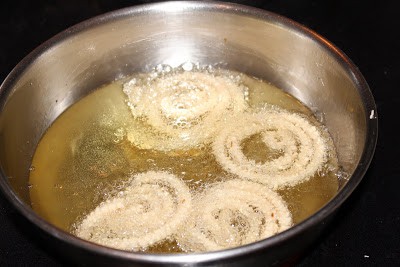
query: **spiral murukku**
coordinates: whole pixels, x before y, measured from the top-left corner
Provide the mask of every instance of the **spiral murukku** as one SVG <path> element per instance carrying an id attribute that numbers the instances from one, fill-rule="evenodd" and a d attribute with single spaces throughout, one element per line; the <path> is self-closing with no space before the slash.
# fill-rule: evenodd
<path id="1" fill-rule="evenodd" d="M 282 198 L 275 192 L 264 185 L 250 181 L 236 179 L 218 183 L 206 189 L 203 193 L 193 200 L 193 207 L 189 222 L 182 226 L 181 232 L 177 237 L 178 244 L 184 251 L 191 252 L 199 252 L 220 250 L 240 246 L 261 240 L 288 229 L 292 224 L 291 214 Z"/>
<path id="2" fill-rule="evenodd" d="M 255 113 L 246 113 L 241 116 L 234 119 L 235 123 L 221 131 L 213 144 L 213 152 L 217 160 L 224 169 L 242 178 L 259 182 L 267 185 L 274 189 L 278 189 L 288 186 L 292 186 L 307 180 L 322 168 L 327 159 L 328 147 L 320 129 L 304 117 L 294 113 L 290 113 L 286 111 L 273 109 L 264 109 Z M 279 156 L 260 162 L 246 156 L 243 150 L 242 141 L 255 135 L 261 135 L 261 139 L 268 149 L 276 152 Z"/>
<path id="3" fill-rule="evenodd" d="M 130 109 L 135 118 L 141 118 L 151 129 L 142 130 L 138 129 L 131 131 L 128 135 L 128 139 L 140 148 L 153 148 L 159 150 L 185 149 L 210 140 L 222 125 L 225 115 L 243 111 L 247 108 L 247 88 L 230 78 L 201 72 L 184 72 L 180 73 L 172 73 L 145 81 L 135 78 L 124 84 L 123 91 L 128 97 Z M 149 134 L 146 138 L 151 140 L 144 140 L 142 136 L 143 132 L 148 132 L 152 129 L 155 134 Z"/>
<path id="4" fill-rule="evenodd" d="M 138 174 L 134 176 L 128 187 L 114 198 L 107 200 L 102 203 L 84 218 L 82 222 L 78 225 L 75 232 L 77 236 L 95 243 L 119 249 L 132 251 L 143 250 L 152 245 L 169 238 L 173 235 L 178 227 L 186 218 L 190 211 L 191 205 L 191 195 L 187 186 L 179 179 L 173 175 L 165 172 L 161 172 L 149 171 L 149 172 Z"/>

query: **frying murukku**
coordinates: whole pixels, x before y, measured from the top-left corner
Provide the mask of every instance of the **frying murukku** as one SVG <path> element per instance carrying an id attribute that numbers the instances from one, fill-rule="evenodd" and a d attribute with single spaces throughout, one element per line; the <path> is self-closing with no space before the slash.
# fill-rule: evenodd
<path id="1" fill-rule="evenodd" d="M 144 82 L 135 78 L 124 84 L 123 91 L 128 97 L 128 104 L 134 117 L 142 120 L 144 127 L 137 127 L 128 133 L 128 139 L 134 144 L 140 148 L 166 151 L 174 149 L 185 149 L 193 147 L 200 143 L 209 142 L 224 124 L 224 116 L 240 112 L 247 108 L 247 89 L 228 77 L 199 72 L 182 72 L 154 78 Z"/>
<path id="2" fill-rule="evenodd" d="M 287 229 L 292 225 L 292 220 L 291 215 L 283 199 L 275 192 L 264 185 L 250 181 L 236 179 L 218 183 L 211 186 L 193 200 L 193 209 L 188 223 L 183 226 L 179 235 L 177 235 L 178 244 L 184 251 L 191 252 L 199 252 L 221 250 L 247 244 L 264 239 Z"/>
<path id="3" fill-rule="evenodd" d="M 75 232 L 77 236 L 92 242 L 119 249 L 132 251 L 143 250 L 156 243 L 169 238 L 173 235 L 180 224 L 185 220 L 191 209 L 191 195 L 188 188 L 183 181 L 170 173 L 150 171 L 145 173 L 141 173 L 134 176 L 129 186 L 120 194 L 115 197 L 105 201 L 86 216 L 78 226 Z"/>
<path id="4" fill-rule="evenodd" d="M 213 144 L 213 152 L 217 160 L 224 169 L 242 178 L 259 182 L 267 185 L 274 189 L 278 189 L 288 186 L 293 186 L 299 183 L 307 180 L 320 170 L 327 160 L 327 145 L 319 128 L 308 121 L 305 117 L 282 110 L 272 109 L 264 109 L 254 113 L 246 113 L 233 119 L 234 123 L 224 129 L 216 138 Z M 262 141 L 268 149 L 275 151 L 280 155 L 264 162 L 259 162 L 246 156 L 243 150 L 242 143 L 245 139 L 255 135 L 261 135 Z"/>

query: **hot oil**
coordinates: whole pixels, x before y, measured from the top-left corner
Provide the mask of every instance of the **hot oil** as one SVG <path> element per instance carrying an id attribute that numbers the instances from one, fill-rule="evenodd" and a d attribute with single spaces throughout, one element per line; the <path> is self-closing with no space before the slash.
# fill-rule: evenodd
<path id="1" fill-rule="evenodd" d="M 122 90 L 122 81 L 116 81 L 93 92 L 66 110 L 45 133 L 36 150 L 32 163 L 32 170 L 30 174 L 30 194 L 33 209 L 45 219 L 64 230 L 73 231 L 76 224 L 104 200 L 114 196 L 123 189 L 130 177 L 135 174 L 151 170 L 162 170 L 171 172 L 186 181 L 192 191 L 200 190 L 211 183 L 232 176 L 220 167 L 211 152 L 211 147 L 206 145 L 187 150 L 177 150 L 165 152 L 151 149 L 141 149 L 134 146 L 127 140 L 127 131 L 136 123 L 126 102 L 126 96 Z M 336 194 L 338 187 L 337 175 L 330 169 L 335 169 L 335 159 L 331 159 L 328 166 L 309 180 L 293 187 L 278 191 L 288 204 L 294 223 L 298 223 L 311 215 L 323 206 Z M 229 73 L 241 77 L 240 81 L 249 88 L 249 105 L 255 107 L 268 103 L 312 117 L 312 112 L 295 98 L 267 83 L 241 74 Z M 259 137 L 253 136 L 242 143 L 245 154 L 257 161 L 261 161 L 280 156 L 279 152 L 263 149 Z M 181 252 L 175 241 L 169 240 L 151 247 L 146 251 L 161 253 Z"/>

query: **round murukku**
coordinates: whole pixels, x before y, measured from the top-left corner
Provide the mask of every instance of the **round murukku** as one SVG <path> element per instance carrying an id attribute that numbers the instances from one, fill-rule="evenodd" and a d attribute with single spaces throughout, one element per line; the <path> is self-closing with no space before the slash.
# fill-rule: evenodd
<path id="1" fill-rule="evenodd" d="M 259 182 L 267 185 L 274 189 L 278 189 L 288 186 L 292 186 L 307 180 L 320 170 L 327 160 L 327 145 L 320 129 L 304 117 L 300 115 L 281 110 L 273 109 L 264 109 L 254 113 L 246 113 L 233 119 L 234 123 L 229 126 L 226 126 L 213 143 L 213 152 L 217 160 L 224 169 L 242 178 Z M 260 135 L 262 141 L 268 149 L 276 152 L 279 156 L 274 157 L 263 162 L 257 161 L 244 154 L 242 143 L 244 140 L 255 135 Z"/>
<path id="2" fill-rule="evenodd" d="M 160 172 L 151 171 L 135 175 L 127 188 L 115 197 L 105 201 L 87 215 L 77 227 L 75 232 L 77 236 L 95 243 L 119 249 L 132 251 L 143 250 L 152 245 L 169 238 L 173 235 L 180 224 L 185 220 L 191 209 L 191 195 L 189 190 L 185 183 L 175 176 L 165 172 Z"/>
<path id="3" fill-rule="evenodd" d="M 151 148 L 159 150 L 184 149 L 196 146 L 197 144 L 209 141 L 224 124 L 224 117 L 228 114 L 244 111 L 247 107 L 247 88 L 240 85 L 232 79 L 224 76 L 219 76 L 208 73 L 198 72 L 183 72 L 181 73 L 174 73 L 150 79 L 144 82 L 135 78 L 124 84 L 123 91 L 128 97 L 128 104 L 134 117 L 142 120 L 147 126 L 142 129 L 131 130 L 128 135 L 128 139 L 140 148 Z M 154 132 L 143 138 L 143 132 Z"/>
<path id="4" fill-rule="evenodd" d="M 204 190 L 205 191 L 194 199 L 192 213 L 188 222 L 183 226 L 179 235 L 177 235 L 178 244 L 184 251 L 191 252 L 199 252 L 220 250 L 240 246 L 261 240 L 283 231 L 292 226 L 292 220 L 291 215 L 283 199 L 275 192 L 264 185 L 250 181 L 236 179 L 223 182 L 217 183 Z"/>

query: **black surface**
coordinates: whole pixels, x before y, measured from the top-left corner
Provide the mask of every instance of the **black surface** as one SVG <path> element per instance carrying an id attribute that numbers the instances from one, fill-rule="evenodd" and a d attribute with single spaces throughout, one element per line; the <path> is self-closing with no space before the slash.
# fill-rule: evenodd
<path id="1" fill-rule="evenodd" d="M 379 137 L 374 159 L 368 171 L 360 185 L 342 207 L 332 223 L 317 242 L 295 265 L 304 266 L 400 266 L 400 164 L 399 149 L 400 137 L 396 132 L 399 125 L 400 89 L 400 13 L 395 1 L 349 1 L 339 0 L 319 1 L 297 0 L 270 0 L 268 1 L 231 1 L 262 8 L 283 15 L 307 26 L 332 42 L 351 58 L 363 74 L 370 86 L 378 107 L 379 125 Z M 66 1 L 59 0 L 47 1 L 33 1 L 25 0 L 8 1 L 2 0 L 0 4 L 0 81 L 4 80 L 6 76 L 19 61 L 41 43 L 70 26 L 96 15 L 127 6 L 156 1 L 114 1 L 110 0 Z M 0 266 L 60 266 L 64 263 L 44 244 L 39 242 L 30 232 L 30 228 L 0 194 Z"/>

